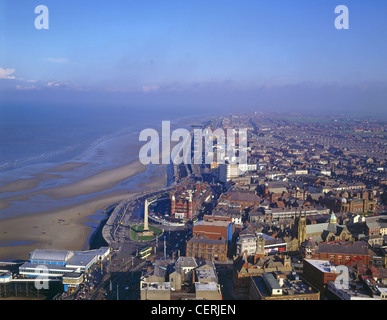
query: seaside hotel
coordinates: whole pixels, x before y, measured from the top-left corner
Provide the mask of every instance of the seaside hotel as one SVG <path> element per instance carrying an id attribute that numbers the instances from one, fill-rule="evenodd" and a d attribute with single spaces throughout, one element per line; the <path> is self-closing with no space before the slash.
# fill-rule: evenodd
<path id="1" fill-rule="evenodd" d="M 74 290 L 83 282 L 85 274 L 87 274 L 92 266 L 96 263 L 105 259 L 109 255 L 110 249 L 107 247 L 101 247 L 100 249 L 84 251 L 54 250 L 45 250 L 37 249 L 30 253 L 28 262 L 26 262 L 19 267 L 19 274 L 28 277 L 38 277 L 49 280 L 55 279 L 59 279 L 63 282 L 65 292 L 70 292 Z"/>

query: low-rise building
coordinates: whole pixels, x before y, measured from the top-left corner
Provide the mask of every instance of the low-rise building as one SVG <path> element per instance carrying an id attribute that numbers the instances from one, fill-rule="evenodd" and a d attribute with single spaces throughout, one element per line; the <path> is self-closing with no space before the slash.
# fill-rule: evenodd
<path id="1" fill-rule="evenodd" d="M 195 297 L 196 299 L 215 300 L 222 300 L 222 295 L 220 287 L 220 285 L 215 282 L 211 281 L 212 282 L 196 282 L 195 285 L 195 291 L 196 295 Z"/>
<path id="2" fill-rule="evenodd" d="M 319 291 L 306 281 L 300 277 L 297 273 L 293 272 L 287 275 L 279 272 L 266 272 L 259 276 L 250 278 L 250 282 L 249 299 L 252 300 L 320 300 L 320 295 Z"/>
<path id="3" fill-rule="evenodd" d="M 303 278 L 310 283 L 319 290 L 321 297 L 325 297 L 326 292 L 327 288 L 328 282 L 335 281 L 338 275 L 336 267 L 329 260 L 315 259 L 303 259 Z"/>
<path id="4" fill-rule="evenodd" d="M 355 245 L 349 244 L 351 245 L 336 243 L 320 243 L 317 250 L 315 256 L 312 258 L 318 259 L 327 260 L 331 261 L 334 265 L 347 265 L 351 263 L 358 263 L 362 265 L 369 266 L 370 262 L 370 252 L 368 248 L 363 246 Z"/>
<path id="5" fill-rule="evenodd" d="M 196 237 L 194 236 L 187 242 L 186 247 L 186 255 L 201 259 L 216 261 L 227 261 L 227 249 L 228 247 L 227 242 L 224 238 L 216 239 L 218 240 Z"/>
<path id="6" fill-rule="evenodd" d="M 28 262 L 23 263 L 19 268 L 19 274 L 28 277 L 43 277 L 48 279 L 57 278 L 62 280 L 65 292 L 72 292 L 83 282 L 84 276 L 94 264 L 106 258 L 110 252 L 109 247 L 101 247 L 100 249 L 81 251 L 43 249 L 37 249 L 30 253 Z"/>
<path id="7" fill-rule="evenodd" d="M 141 281 L 140 284 L 140 296 L 141 300 L 171 300 L 171 286 L 169 282 L 147 282 Z"/>
<path id="8" fill-rule="evenodd" d="M 231 221 L 223 220 L 201 220 L 194 225 L 192 230 L 193 236 L 197 237 L 210 239 L 215 240 L 222 238 L 226 239 L 230 243 L 232 239 L 233 231 L 233 224 Z"/>

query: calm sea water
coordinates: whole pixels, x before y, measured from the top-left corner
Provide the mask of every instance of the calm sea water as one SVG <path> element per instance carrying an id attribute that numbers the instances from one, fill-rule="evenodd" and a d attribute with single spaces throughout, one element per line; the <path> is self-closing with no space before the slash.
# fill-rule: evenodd
<path id="1" fill-rule="evenodd" d="M 125 142 L 130 143 L 129 139 L 138 141 L 138 133 L 145 128 L 159 128 L 162 120 L 177 121 L 182 118 L 192 116 L 196 111 L 169 110 L 156 108 L 148 109 L 116 107 L 112 108 L 72 107 L 65 108 L 26 106 L 14 107 L 1 106 L 0 114 L 0 183 L 8 182 L 11 172 L 27 172 L 40 171 L 40 164 L 56 164 L 73 160 L 79 161 L 84 158 L 88 161 L 98 158 L 95 153 L 101 152 L 101 145 L 110 143 L 109 152 L 103 155 L 108 158 L 110 152 L 118 152 L 119 147 L 114 148 L 114 143 L 119 144 Z M 122 159 L 123 163 L 128 163 L 131 159 Z M 23 167 L 29 169 L 23 171 Z"/>
<path id="2" fill-rule="evenodd" d="M 42 179 L 37 186 L 26 190 L 4 192 L 0 193 L 0 199 L 5 199 L 12 205 L 0 210 L 0 219 L 35 213 L 75 204 L 84 200 L 102 195 L 106 192 L 134 190 L 143 183 L 151 182 L 154 176 L 163 174 L 162 168 L 157 166 L 148 166 L 146 171 L 122 181 L 110 189 L 90 194 L 58 200 L 50 198 L 38 191 L 49 188 L 68 184 L 93 175 L 105 170 L 127 164 L 138 159 L 137 147 L 145 142 L 138 141 L 140 131 L 147 128 L 160 129 L 162 120 L 170 120 L 173 128 L 188 127 L 193 117 L 198 121 L 207 114 L 200 113 L 196 110 L 176 110 L 133 108 L 111 108 L 71 107 L 65 108 L 26 106 L 13 107 L 7 106 L 0 106 L 0 186 L 19 179 L 28 179 L 66 162 L 80 162 L 88 164 L 68 172 L 61 171 L 59 177 Z M 93 229 L 90 236 L 103 216 L 90 216 L 92 220 L 88 225 Z M 4 243 L 0 242 L 0 247 L 9 246 L 23 245 L 23 242 Z"/>

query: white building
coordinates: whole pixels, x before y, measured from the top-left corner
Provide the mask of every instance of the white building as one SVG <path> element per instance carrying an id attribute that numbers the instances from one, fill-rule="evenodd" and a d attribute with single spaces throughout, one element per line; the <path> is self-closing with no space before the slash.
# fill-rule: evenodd
<path id="1" fill-rule="evenodd" d="M 65 292 L 69 289 L 77 287 L 83 280 L 83 275 L 96 263 L 105 259 L 109 254 L 111 250 L 107 247 L 103 247 L 99 249 L 83 251 L 57 250 L 45 250 L 37 249 L 30 253 L 29 260 L 19 267 L 19 274 L 28 277 L 36 277 L 49 279 L 56 278 L 62 278 Z"/>
<path id="2" fill-rule="evenodd" d="M 244 235 L 241 235 L 238 240 L 237 243 L 237 248 L 236 252 L 238 256 L 242 255 L 243 253 L 247 251 L 247 255 L 254 255 L 256 251 L 257 241 L 257 236 L 252 234 L 248 234 Z"/>

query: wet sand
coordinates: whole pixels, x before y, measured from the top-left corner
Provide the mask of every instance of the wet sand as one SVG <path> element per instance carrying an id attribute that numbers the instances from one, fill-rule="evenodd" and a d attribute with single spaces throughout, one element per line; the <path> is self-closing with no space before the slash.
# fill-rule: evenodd
<path id="1" fill-rule="evenodd" d="M 0 186 L 0 193 L 9 192 L 15 192 L 27 190 L 35 188 L 38 186 L 39 180 L 38 178 L 32 178 L 30 179 L 21 179 L 11 182 L 5 184 Z"/>
<path id="2" fill-rule="evenodd" d="M 24 260 L 28 259 L 28 254 L 35 249 L 83 250 L 95 228 L 91 226 L 91 222 L 95 222 L 88 217 L 104 210 L 111 205 L 120 201 L 134 193 L 144 190 L 163 188 L 167 185 L 167 167 L 160 166 L 160 170 L 153 170 L 147 171 L 147 166 L 140 163 L 137 156 L 140 144 L 137 140 L 119 151 L 117 147 L 112 154 L 107 148 L 105 159 L 99 154 L 78 162 L 76 160 L 61 164 L 54 168 L 43 170 L 26 178 L 22 177 L 13 181 L 0 185 L 0 193 L 4 194 L 0 201 L 0 213 L 4 215 L 0 222 L 0 261 Z M 113 164 L 116 158 L 121 164 L 114 168 L 101 169 L 101 171 L 89 170 L 89 165 L 93 168 L 95 157 L 101 162 Z M 136 153 L 136 161 L 122 165 L 122 159 L 128 159 L 132 153 Z M 171 142 L 171 150 L 176 143 Z"/>
<path id="3" fill-rule="evenodd" d="M 128 196 L 128 193 L 114 194 L 91 200 L 76 205 L 42 213 L 21 216 L 13 218 L 1 220 L 0 227 L 0 239 L 7 245 L 0 247 L 0 260 L 28 259 L 28 253 L 37 248 L 44 249 L 57 249 L 82 250 L 91 232 L 91 228 L 84 223 L 89 221 L 88 216 L 96 213 L 97 211 L 106 209 L 109 205 L 121 200 Z M 10 245 L 14 242 L 31 242 L 30 244 L 16 245 Z"/>
<path id="4" fill-rule="evenodd" d="M 102 195 L 88 198 L 76 204 L 33 214 L 28 214 L 0 220 L 0 260 L 23 260 L 28 259 L 28 254 L 36 248 L 45 249 L 55 249 L 82 250 L 87 242 L 93 229 L 85 223 L 93 221 L 87 216 L 92 215 L 129 196 L 131 193 L 150 188 L 160 188 L 166 186 L 167 174 L 153 177 L 148 181 L 138 185 L 135 189 L 125 191 L 107 192 Z M 43 194 L 53 199 L 66 199 L 81 195 L 86 195 L 105 190 L 108 191 L 113 186 L 121 181 L 145 171 L 146 167 L 138 161 L 116 168 L 104 171 L 87 178 L 66 185 L 38 191 L 8 198 L 0 201 L 0 205 L 6 206 L 8 201 L 17 199 L 22 200 L 28 199 L 31 195 Z M 26 190 L 27 186 L 23 182 L 24 178 L 15 183 L 11 184 L 12 190 L 17 191 Z M 63 168 L 71 170 L 72 165 L 69 164 Z M 27 180 L 27 184 L 32 182 Z M 7 188 L 6 184 L 2 188 Z M 19 189 L 15 188 L 18 184 Z"/>
<path id="5" fill-rule="evenodd" d="M 88 163 L 82 162 L 70 162 L 66 163 L 51 169 L 45 171 L 45 173 L 56 172 L 64 172 L 71 171 L 79 167 L 86 165 Z"/>

